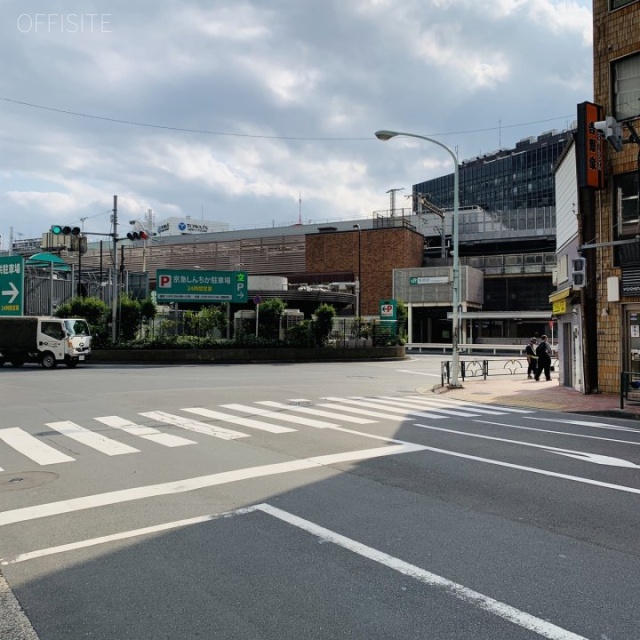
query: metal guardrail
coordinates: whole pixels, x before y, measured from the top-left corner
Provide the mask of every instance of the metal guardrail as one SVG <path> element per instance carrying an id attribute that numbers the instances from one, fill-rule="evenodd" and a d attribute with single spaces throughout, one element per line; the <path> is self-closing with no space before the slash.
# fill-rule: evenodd
<path id="1" fill-rule="evenodd" d="M 527 374 L 528 364 L 526 358 L 516 359 L 510 359 L 474 360 L 460 360 L 460 376 L 463 382 L 467 378 L 482 378 L 485 380 L 490 376 Z M 451 361 L 441 361 L 441 386 L 450 383 L 451 367 Z M 558 364 L 558 358 L 552 358 L 551 371 L 557 370 Z"/>
<path id="2" fill-rule="evenodd" d="M 523 338 L 524 344 L 501 344 L 497 343 L 487 344 L 478 344 L 474 343 L 464 344 L 462 343 L 458 345 L 459 353 L 464 354 L 485 353 L 489 355 L 503 355 L 507 354 L 520 355 L 525 356 L 526 344 L 527 340 Z M 451 343 L 407 343 L 406 348 L 407 352 L 428 353 L 449 353 L 453 350 Z M 557 354 L 557 344 L 551 344 L 552 351 Z"/>
<path id="3" fill-rule="evenodd" d="M 460 353 L 465 353 L 470 354 L 480 352 L 496 355 L 513 353 L 515 355 L 524 355 L 526 344 L 477 344 L 472 343 L 466 344 L 460 343 L 458 347 Z M 428 353 L 449 353 L 453 350 L 451 343 L 407 343 L 406 348 L 407 352 Z"/>
<path id="4" fill-rule="evenodd" d="M 640 372 L 621 372 L 620 389 L 620 403 L 619 408 L 624 410 L 625 401 L 629 401 L 640 402 Z"/>

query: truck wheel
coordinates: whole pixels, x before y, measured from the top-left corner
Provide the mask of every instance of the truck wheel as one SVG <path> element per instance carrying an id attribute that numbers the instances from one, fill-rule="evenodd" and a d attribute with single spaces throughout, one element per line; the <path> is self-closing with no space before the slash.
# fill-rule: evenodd
<path id="1" fill-rule="evenodd" d="M 43 368 L 48 369 L 52 369 L 57 366 L 57 362 L 55 357 L 52 353 L 48 352 L 42 355 L 41 360 L 41 364 Z"/>

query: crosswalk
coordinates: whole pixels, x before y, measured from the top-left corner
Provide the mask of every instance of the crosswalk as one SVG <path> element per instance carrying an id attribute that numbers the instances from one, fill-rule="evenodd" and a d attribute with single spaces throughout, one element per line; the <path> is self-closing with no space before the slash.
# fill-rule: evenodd
<path id="1" fill-rule="evenodd" d="M 356 425 L 361 428 L 385 421 L 401 421 L 418 417 L 432 420 L 503 415 L 518 413 L 533 413 L 529 410 L 490 406 L 469 402 L 463 402 L 437 397 L 411 395 L 402 397 L 388 396 L 375 396 L 323 397 L 315 401 L 300 399 L 283 402 L 263 399 L 249 404 L 235 403 L 222 404 L 214 408 L 204 407 L 184 407 L 173 413 L 158 410 L 141 412 L 132 417 L 113 415 L 90 418 L 91 425 L 66 420 L 44 423 L 48 431 L 29 432 L 28 428 L 13 426 L 0 429 L 0 465 L 9 448 L 40 466 L 54 465 L 73 462 L 77 459 L 59 449 L 56 445 L 68 452 L 60 438 L 68 438 L 84 447 L 77 455 L 81 456 L 83 450 L 89 449 L 107 456 L 116 456 L 140 453 L 146 445 L 174 448 L 198 444 L 200 436 L 228 441 L 244 439 L 261 432 L 277 435 L 290 434 L 303 429 L 333 429 Z M 126 434 L 136 446 L 118 440 L 118 434 Z M 183 434 L 168 433 L 162 428 L 181 429 Z M 108 428 L 109 435 L 105 435 L 104 427 Z"/>

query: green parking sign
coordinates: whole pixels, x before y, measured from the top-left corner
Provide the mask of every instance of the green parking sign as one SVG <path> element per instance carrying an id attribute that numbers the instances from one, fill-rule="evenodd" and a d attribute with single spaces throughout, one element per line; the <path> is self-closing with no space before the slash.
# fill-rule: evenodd
<path id="1" fill-rule="evenodd" d="M 157 269 L 156 280 L 156 298 L 158 303 L 185 303 L 248 302 L 248 277 L 246 272 L 238 271 L 173 270 L 167 269 Z"/>
<path id="2" fill-rule="evenodd" d="M 24 260 L 22 256 L 9 256 L 0 258 L 0 316 L 23 316 L 24 267 Z"/>

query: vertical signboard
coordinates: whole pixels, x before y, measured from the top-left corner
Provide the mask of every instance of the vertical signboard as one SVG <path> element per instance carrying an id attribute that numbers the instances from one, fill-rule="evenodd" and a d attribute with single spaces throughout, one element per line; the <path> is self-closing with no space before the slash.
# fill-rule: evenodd
<path id="1" fill-rule="evenodd" d="M 396 300 L 392 299 L 393 300 L 381 300 L 379 309 L 380 311 L 380 320 L 395 321 L 397 318 L 397 307 Z"/>
<path id="2" fill-rule="evenodd" d="M 0 316 L 23 316 L 24 267 L 24 261 L 23 256 L 16 256 L 0 257 Z"/>
<path id="3" fill-rule="evenodd" d="M 602 189 L 604 185 L 604 166 L 603 155 L 604 149 L 603 138 L 599 131 L 595 129 L 594 123 L 605 119 L 602 106 L 587 102 L 578 104 L 577 116 L 578 124 L 576 138 L 576 146 L 578 187 L 592 189 Z"/>

